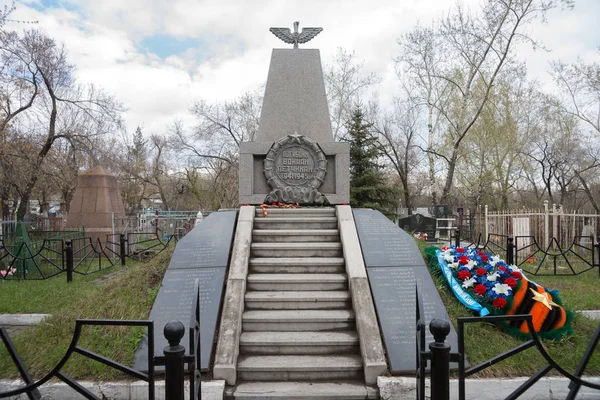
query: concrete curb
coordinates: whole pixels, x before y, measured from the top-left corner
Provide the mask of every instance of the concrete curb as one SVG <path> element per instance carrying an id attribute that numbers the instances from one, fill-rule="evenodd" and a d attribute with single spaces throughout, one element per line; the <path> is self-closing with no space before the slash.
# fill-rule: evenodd
<path id="1" fill-rule="evenodd" d="M 502 400 L 529 378 L 524 377 L 507 379 L 466 379 L 466 398 L 482 400 Z M 141 381 L 133 382 L 79 382 L 95 394 L 108 400 L 148 400 L 148 383 Z M 569 380 L 561 377 L 547 377 L 541 379 L 518 399 L 523 400 L 553 400 L 564 399 L 568 393 Z M 404 377 L 385 377 L 379 376 L 377 382 L 381 400 L 399 400 L 414 399 L 416 394 L 416 378 Z M 78 400 L 82 397 L 64 383 L 53 383 L 43 385 L 40 390 L 45 400 Z M 224 394 L 225 380 L 201 382 L 202 400 L 221 400 Z M 577 399 L 586 400 L 600 400 L 600 390 L 582 387 L 578 394 Z M 23 386 L 22 381 L 0 380 L 0 393 Z M 155 390 L 156 400 L 164 400 L 164 381 L 157 381 Z M 458 380 L 450 380 L 450 398 L 454 400 L 458 399 Z M 590 377 L 584 379 L 600 385 L 600 377 Z M 11 398 L 15 400 L 27 400 L 26 394 Z M 429 380 L 426 380 L 426 395 L 429 399 Z M 186 400 L 189 392 L 189 387 L 186 381 Z"/>
<path id="2" fill-rule="evenodd" d="M 242 206 L 239 211 L 228 276 L 223 303 L 222 311 L 213 372 L 215 379 L 225 379 L 229 385 L 235 384 L 237 377 L 237 362 L 239 354 L 239 344 L 242 327 L 242 315 L 244 311 L 244 298 L 246 291 L 246 283 L 248 272 L 252 241 L 252 233 L 256 208 L 252 206 Z"/>
<path id="3" fill-rule="evenodd" d="M 466 399 L 491 400 L 503 400 L 529 378 L 523 377 L 521 378 L 493 379 L 469 379 L 465 380 L 466 392 Z M 543 377 L 519 398 L 519 400 L 564 400 L 569 392 L 568 386 L 570 381 L 566 378 L 556 377 Z M 416 379 L 405 377 L 380 377 L 378 379 L 378 385 L 381 400 L 397 400 L 414 399 L 416 395 Z M 582 386 L 577 395 L 577 399 L 594 400 L 600 400 L 600 390 L 596 390 Z M 454 379 L 450 381 L 450 399 L 454 400 L 458 399 L 458 381 Z M 589 377 L 584 380 L 600 385 L 600 377 Z M 426 395 L 429 399 L 430 382 L 426 379 Z"/>
<path id="4" fill-rule="evenodd" d="M 143 381 L 125 382 L 77 382 L 100 398 L 108 400 L 148 400 L 148 383 Z M 79 400 L 83 397 L 66 384 L 61 382 L 42 385 L 39 390 L 44 400 Z M 201 382 L 202 400 L 222 400 L 225 384 L 224 380 L 219 381 L 211 381 Z M 23 386 L 23 382 L 19 380 L 0 380 L 0 393 L 16 389 Z M 157 381 L 155 384 L 155 400 L 164 400 L 165 396 L 164 381 Z M 15 400 L 27 400 L 28 398 L 26 394 L 10 397 Z M 186 381 L 185 390 L 185 398 L 189 400 L 189 385 Z"/>
<path id="5" fill-rule="evenodd" d="M 374 385 L 377 381 L 378 376 L 387 371 L 387 365 L 378 323 L 365 266 L 360 248 L 360 244 L 351 206 L 336 206 L 336 211 L 346 268 L 355 316 L 356 326 L 360 340 L 360 349 L 364 367 L 365 382 L 369 385 Z"/>
<path id="6" fill-rule="evenodd" d="M 584 310 L 580 311 L 576 311 L 580 313 L 581 313 L 587 317 L 594 320 L 600 320 L 600 310 Z"/>
<path id="7" fill-rule="evenodd" d="M 0 326 L 24 326 L 37 324 L 41 322 L 46 318 L 50 316 L 50 314 L 0 314 Z"/>

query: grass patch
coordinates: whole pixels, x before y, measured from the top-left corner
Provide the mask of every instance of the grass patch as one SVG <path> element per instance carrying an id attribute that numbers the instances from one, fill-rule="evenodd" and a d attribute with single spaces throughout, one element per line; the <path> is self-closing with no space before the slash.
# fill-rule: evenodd
<path id="1" fill-rule="evenodd" d="M 67 284 L 65 275 L 61 275 L 45 281 L 14 281 L 0 282 L 0 313 L 48 313 L 54 315 L 41 324 L 28 329 L 14 338 L 15 345 L 31 373 L 38 378 L 50 371 L 63 356 L 71 340 L 76 318 L 129 319 L 147 319 L 158 290 L 159 285 L 172 253 L 173 245 L 168 249 L 146 264 L 132 262 L 108 283 L 100 284 L 95 283 L 101 276 L 120 270 L 119 265 L 98 274 L 87 276 L 75 275 L 73 284 Z M 128 365 L 132 365 L 134 353 L 144 333 L 143 328 L 87 327 L 82 334 L 80 345 L 91 350 Z M 573 277 L 529 277 L 541 284 L 560 291 L 565 307 L 572 310 L 600 309 L 600 282 L 596 272 L 591 272 Z M 466 330 L 466 352 L 472 365 L 480 363 L 524 342 L 498 330 L 497 326 L 482 324 L 469 324 Z M 559 341 L 544 341 L 544 345 L 553 358 L 568 371 L 574 371 L 587 346 L 598 323 L 578 314 L 573 322 L 574 335 Z M 546 363 L 536 349 L 529 349 L 481 372 L 478 377 L 506 377 L 530 375 Z M 77 379 L 93 379 L 97 380 L 126 379 L 119 372 L 75 354 L 62 371 Z M 457 318 L 471 316 L 471 312 L 462 306 L 443 282 L 433 279 L 455 327 Z M 4 348 L 0 344 L 0 378 L 16 378 L 18 374 Z M 596 350 L 586 370 L 588 375 L 600 375 L 600 351 Z M 416 241 L 421 251 L 430 245 L 422 241 Z"/>
<path id="2" fill-rule="evenodd" d="M 159 284 L 163 276 L 173 251 L 173 245 L 148 263 L 131 262 L 122 272 L 103 284 L 94 283 L 103 275 L 75 276 L 73 283 L 67 284 L 64 275 L 44 281 L 13 281 L 0 284 L 1 301 L 0 313 L 51 313 L 51 317 L 17 335 L 13 340 L 18 351 L 32 376 L 40 377 L 48 373 L 64 355 L 71 341 L 76 319 L 147 319 L 158 291 Z M 145 328 L 135 327 L 85 327 L 80 338 L 80 346 L 127 365 L 132 365 L 135 351 L 145 332 Z M 79 355 L 74 354 L 62 370 L 75 379 L 125 379 L 124 375 L 113 369 Z M 0 377 L 15 378 L 19 375 L 4 347 L 0 345 Z M 102 274 L 118 271 L 120 267 L 115 266 Z"/>
<path id="3" fill-rule="evenodd" d="M 597 271 L 591 271 L 582 275 L 569 277 L 529 276 L 527 277 L 546 287 L 559 290 L 564 306 L 572 311 L 594 309 L 600 308 L 600 280 L 597 275 Z M 471 365 L 476 365 L 513 348 L 524 342 L 499 330 L 496 325 L 477 323 L 466 325 L 465 350 Z M 577 313 L 572 325 L 574 331 L 573 335 L 557 341 L 544 340 L 543 344 L 547 351 L 558 364 L 569 372 L 574 372 L 590 341 L 599 323 Z M 528 349 L 480 372 L 476 377 L 511 377 L 531 375 L 547 363 L 536 349 Z M 451 291 L 441 279 L 433 277 L 435 283 L 453 324 L 457 327 L 457 318 L 475 316 L 472 312 L 460 304 Z M 586 369 L 586 375 L 600 375 L 600 352 L 597 348 Z M 431 244 L 417 240 L 421 252 Z M 554 375 L 560 375 L 552 370 Z"/>

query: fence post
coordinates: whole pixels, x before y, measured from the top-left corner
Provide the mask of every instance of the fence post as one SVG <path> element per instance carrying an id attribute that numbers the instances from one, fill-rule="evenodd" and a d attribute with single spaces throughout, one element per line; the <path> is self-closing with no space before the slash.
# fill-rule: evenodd
<path id="1" fill-rule="evenodd" d="M 67 281 L 68 283 L 72 282 L 73 278 L 73 252 L 72 241 L 70 240 L 66 240 L 65 243 L 65 251 L 66 265 Z"/>
<path id="2" fill-rule="evenodd" d="M 485 239 L 486 241 L 489 236 L 489 213 L 488 206 L 486 203 L 485 208 Z"/>
<path id="3" fill-rule="evenodd" d="M 600 277 L 600 240 L 599 242 L 595 244 L 595 245 L 597 252 L 597 257 L 595 263 L 598 268 L 598 272 Z"/>
<path id="4" fill-rule="evenodd" d="M 455 232 L 455 246 L 456 248 L 460 247 L 460 231 L 458 228 Z"/>
<path id="5" fill-rule="evenodd" d="M 165 358 L 165 400 L 184 400 L 184 361 L 185 347 L 180 345 L 180 340 L 184 337 L 185 327 L 180 321 L 171 321 L 165 325 L 163 333 L 169 344 L 163 351 Z"/>
<path id="6" fill-rule="evenodd" d="M 544 245 L 545 249 L 547 249 L 549 244 L 549 215 L 548 200 L 544 200 Z"/>
<path id="7" fill-rule="evenodd" d="M 448 321 L 436 318 L 431 321 L 429 328 L 434 337 L 434 342 L 430 343 L 429 347 L 431 354 L 431 400 L 449 400 L 449 392 L 450 346 L 444 342 L 450 331 L 450 326 Z"/>
<path id="8" fill-rule="evenodd" d="M 507 264 L 511 265 L 514 264 L 514 238 L 510 235 L 507 239 L 507 245 L 506 252 L 507 252 L 506 256 L 506 260 Z"/>
<path id="9" fill-rule="evenodd" d="M 126 242 L 127 240 L 124 233 L 121 233 L 120 236 L 120 253 L 121 265 L 124 266 L 126 265 Z"/>

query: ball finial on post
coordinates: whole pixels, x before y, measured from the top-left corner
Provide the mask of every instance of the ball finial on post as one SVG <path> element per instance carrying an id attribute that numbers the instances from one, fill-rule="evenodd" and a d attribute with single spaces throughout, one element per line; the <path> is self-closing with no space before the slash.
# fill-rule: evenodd
<path id="1" fill-rule="evenodd" d="M 178 346 L 185 333 L 185 328 L 183 324 L 179 321 L 169 321 L 165 326 L 163 332 L 165 337 L 169 343 L 170 346 Z"/>
<path id="2" fill-rule="evenodd" d="M 446 338 L 450 332 L 450 325 L 448 321 L 442 319 L 434 318 L 430 323 L 430 332 L 433 334 L 435 342 L 440 343 L 444 343 Z"/>

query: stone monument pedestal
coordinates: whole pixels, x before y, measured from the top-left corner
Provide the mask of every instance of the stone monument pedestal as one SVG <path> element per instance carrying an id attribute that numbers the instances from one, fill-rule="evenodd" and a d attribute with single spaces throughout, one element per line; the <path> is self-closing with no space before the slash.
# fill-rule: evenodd
<path id="1" fill-rule="evenodd" d="M 86 237 L 90 237 L 95 247 L 99 239 L 104 247 L 108 235 L 112 233 L 112 217 L 125 217 L 125 210 L 117 182 L 116 177 L 103 167 L 98 166 L 83 172 L 78 178 L 78 184 L 74 194 L 66 224 L 66 228 L 80 228 L 84 225 Z"/>
<path id="2" fill-rule="evenodd" d="M 240 169 L 239 186 L 240 204 L 260 204 L 275 201 L 316 205 L 349 203 L 349 144 L 333 142 L 333 138 L 319 51 L 315 49 L 273 49 L 258 133 L 255 142 L 240 143 Z M 305 194 L 302 196 L 289 196 L 292 192 Z M 273 192 L 284 193 L 283 199 Z M 281 152 L 276 151 L 281 147 Z"/>
<path id="3" fill-rule="evenodd" d="M 271 190 L 264 173 L 264 161 L 274 142 L 245 142 L 240 144 L 240 173 L 239 188 L 241 204 L 260 204 L 264 203 Z M 330 205 L 349 203 L 349 147 L 347 143 L 324 142 L 326 143 L 318 143 L 327 160 L 326 173 L 322 184 L 318 189 L 327 199 Z"/>

